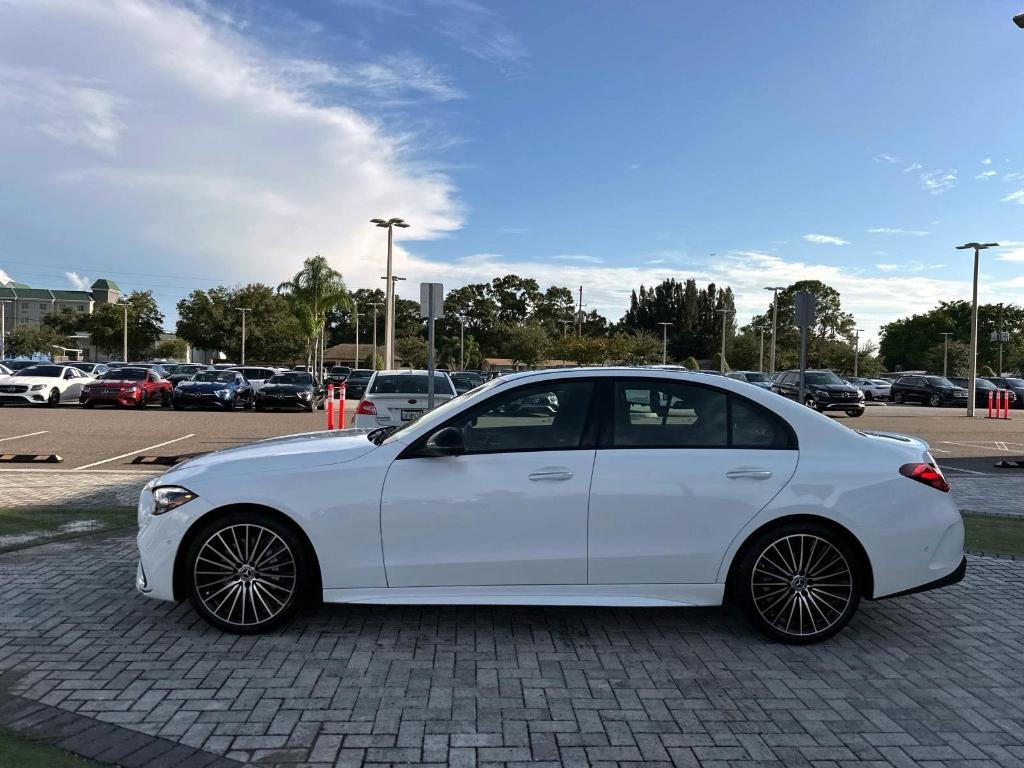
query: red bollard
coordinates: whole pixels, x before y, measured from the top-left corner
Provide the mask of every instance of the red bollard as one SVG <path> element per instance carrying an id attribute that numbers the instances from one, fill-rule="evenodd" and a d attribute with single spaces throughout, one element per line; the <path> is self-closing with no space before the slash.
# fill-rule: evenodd
<path id="1" fill-rule="evenodd" d="M 338 423 L 337 428 L 340 429 L 345 429 L 345 413 L 346 391 L 346 385 L 343 381 L 338 387 L 340 400 L 339 401 Z"/>
<path id="2" fill-rule="evenodd" d="M 327 412 L 327 430 L 333 430 L 334 426 L 333 415 L 334 415 L 333 402 L 333 384 L 328 384 L 327 389 L 327 393 L 325 401 L 325 405 Z"/>
<path id="3" fill-rule="evenodd" d="M 1010 419 L 1010 390 L 1004 390 L 1003 393 L 1004 412 L 1003 419 Z"/>
<path id="4" fill-rule="evenodd" d="M 993 390 L 989 389 L 988 392 L 988 412 L 986 418 L 992 418 L 993 402 Z"/>

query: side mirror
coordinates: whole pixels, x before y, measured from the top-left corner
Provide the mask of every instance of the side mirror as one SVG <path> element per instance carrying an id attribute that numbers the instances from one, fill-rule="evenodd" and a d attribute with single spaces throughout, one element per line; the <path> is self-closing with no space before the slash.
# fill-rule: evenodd
<path id="1" fill-rule="evenodd" d="M 433 434 L 427 441 L 420 453 L 423 457 L 440 457 L 461 455 L 465 450 L 462 432 L 452 427 L 446 427 Z"/>

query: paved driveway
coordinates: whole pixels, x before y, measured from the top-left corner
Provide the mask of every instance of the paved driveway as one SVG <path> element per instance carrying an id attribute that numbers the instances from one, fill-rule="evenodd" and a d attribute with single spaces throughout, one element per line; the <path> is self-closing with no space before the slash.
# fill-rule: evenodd
<path id="1" fill-rule="evenodd" d="M 125 537 L 52 544 L 0 557 L 0 669 L 9 707 L 29 712 L 22 721 L 40 720 L 25 699 L 132 729 L 119 744 L 153 750 L 168 742 L 143 744 L 133 730 L 208 750 L 178 765 L 201 765 L 214 754 L 269 765 L 431 763 L 463 766 L 541 761 L 552 765 L 623 764 L 642 761 L 689 766 L 1021 766 L 1024 759 L 1024 563 L 973 557 L 964 584 L 938 592 L 867 605 L 841 637 L 823 646 L 796 648 L 766 643 L 731 614 L 721 609 L 604 609 L 329 607 L 308 611 L 281 633 L 259 639 L 222 635 L 199 622 L 189 608 L 144 600 L 133 593 L 133 541 Z"/>

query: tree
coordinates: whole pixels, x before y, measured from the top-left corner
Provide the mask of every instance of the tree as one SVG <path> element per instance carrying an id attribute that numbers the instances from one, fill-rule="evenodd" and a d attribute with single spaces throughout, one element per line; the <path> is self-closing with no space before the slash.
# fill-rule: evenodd
<path id="1" fill-rule="evenodd" d="M 699 370 L 699 363 L 694 357 L 690 356 L 683 361 L 682 366 L 690 370 Z"/>
<path id="2" fill-rule="evenodd" d="M 628 365 L 638 366 L 661 361 L 662 355 L 662 340 L 658 338 L 652 333 L 644 331 L 639 331 L 632 334 L 620 333 L 613 337 L 609 346 L 609 356 Z"/>
<path id="3" fill-rule="evenodd" d="M 726 372 L 731 370 L 727 360 L 723 358 L 721 352 L 716 352 L 712 359 L 712 368 L 713 370 Z"/>
<path id="4" fill-rule="evenodd" d="M 422 368 L 427 367 L 427 341 L 419 336 L 406 336 L 395 339 L 395 355 L 403 367 Z"/>
<path id="5" fill-rule="evenodd" d="M 599 365 L 609 359 L 609 339 L 587 336 L 567 336 L 563 338 L 557 338 L 554 347 L 554 352 L 556 359 L 575 363 L 579 366 Z"/>
<path id="6" fill-rule="evenodd" d="M 351 308 L 351 301 L 341 273 L 331 267 L 326 258 L 318 255 L 304 261 L 302 269 L 289 280 L 278 285 L 278 292 L 286 296 L 306 338 L 307 346 L 306 354 L 307 364 L 312 364 L 315 370 L 321 370 L 328 313 L 332 310 Z"/>
<path id="7" fill-rule="evenodd" d="M 5 355 L 12 357 L 31 356 L 37 353 L 51 358 L 58 351 L 53 348 L 57 346 L 66 346 L 66 338 L 47 325 L 32 326 L 20 325 L 13 330 L 7 333 L 4 346 Z"/>
<path id="8" fill-rule="evenodd" d="M 52 329 L 65 340 L 76 332 L 86 327 L 88 316 L 68 306 L 63 306 L 48 315 L 42 320 L 42 324 Z"/>
<path id="9" fill-rule="evenodd" d="M 134 291 L 123 298 L 123 303 L 101 305 L 89 316 L 86 329 L 90 334 L 92 342 L 100 349 L 119 356 L 123 346 L 124 320 L 124 304 L 127 304 L 128 344 L 128 354 L 129 360 L 141 358 L 152 348 L 159 339 L 162 332 L 163 315 L 159 310 L 151 291 Z"/>
<path id="10" fill-rule="evenodd" d="M 667 332 L 669 354 L 676 360 L 688 355 L 709 356 L 721 343 L 721 316 L 715 310 L 724 309 L 731 311 L 726 326 L 727 339 L 735 333 L 735 306 L 732 291 L 728 287 L 721 289 L 712 284 L 699 290 L 694 279 L 687 279 L 683 284 L 671 278 L 649 289 L 642 286 L 631 294 L 629 308 L 619 323 L 620 329 L 628 332 L 647 331 L 660 336 L 662 332 L 660 322 L 670 323 Z"/>
<path id="11" fill-rule="evenodd" d="M 188 355 L 188 343 L 182 339 L 166 339 L 157 343 L 152 352 L 153 356 L 160 359 L 185 360 Z"/>
<path id="12" fill-rule="evenodd" d="M 532 324 L 505 326 L 502 332 L 504 356 L 510 359 L 514 369 L 520 364 L 528 366 L 534 366 L 544 360 L 550 345 L 549 336 L 539 324 Z"/>

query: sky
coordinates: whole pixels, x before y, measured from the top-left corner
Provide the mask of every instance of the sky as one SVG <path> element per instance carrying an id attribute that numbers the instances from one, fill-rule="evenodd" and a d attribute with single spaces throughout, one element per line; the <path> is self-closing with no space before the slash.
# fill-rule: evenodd
<path id="1" fill-rule="evenodd" d="M 512 272 L 549 285 L 584 286 L 584 304 L 617 321 L 633 288 L 670 277 L 731 285 L 741 325 L 768 306 L 764 287 L 815 277 L 837 288 L 867 339 L 884 323 L 970 294 L 971 258 L 953 246 L 973 239 L 1005 245 L 982 256 L 981 300 L 1024 303 L 1024 32 L 1010 22 L 1024 0 L 801 1 L 488 2 L 469 0 L 0 0 L 0 276 L 39 287 L 72 288 L 110 277 L 126 289 L 151 289 L 173 326 L 175 302 L 193 288 L 262 281 L 276 286 L 316 253 L 326 255 L 352 288 L 382 286 L 386 235 L 369 218 L 401 216 L 412 225 L 398 236 L 395 259 L 400 295 L 415 299 L 420 281 L 439 281 L 448 289 Z"/>

